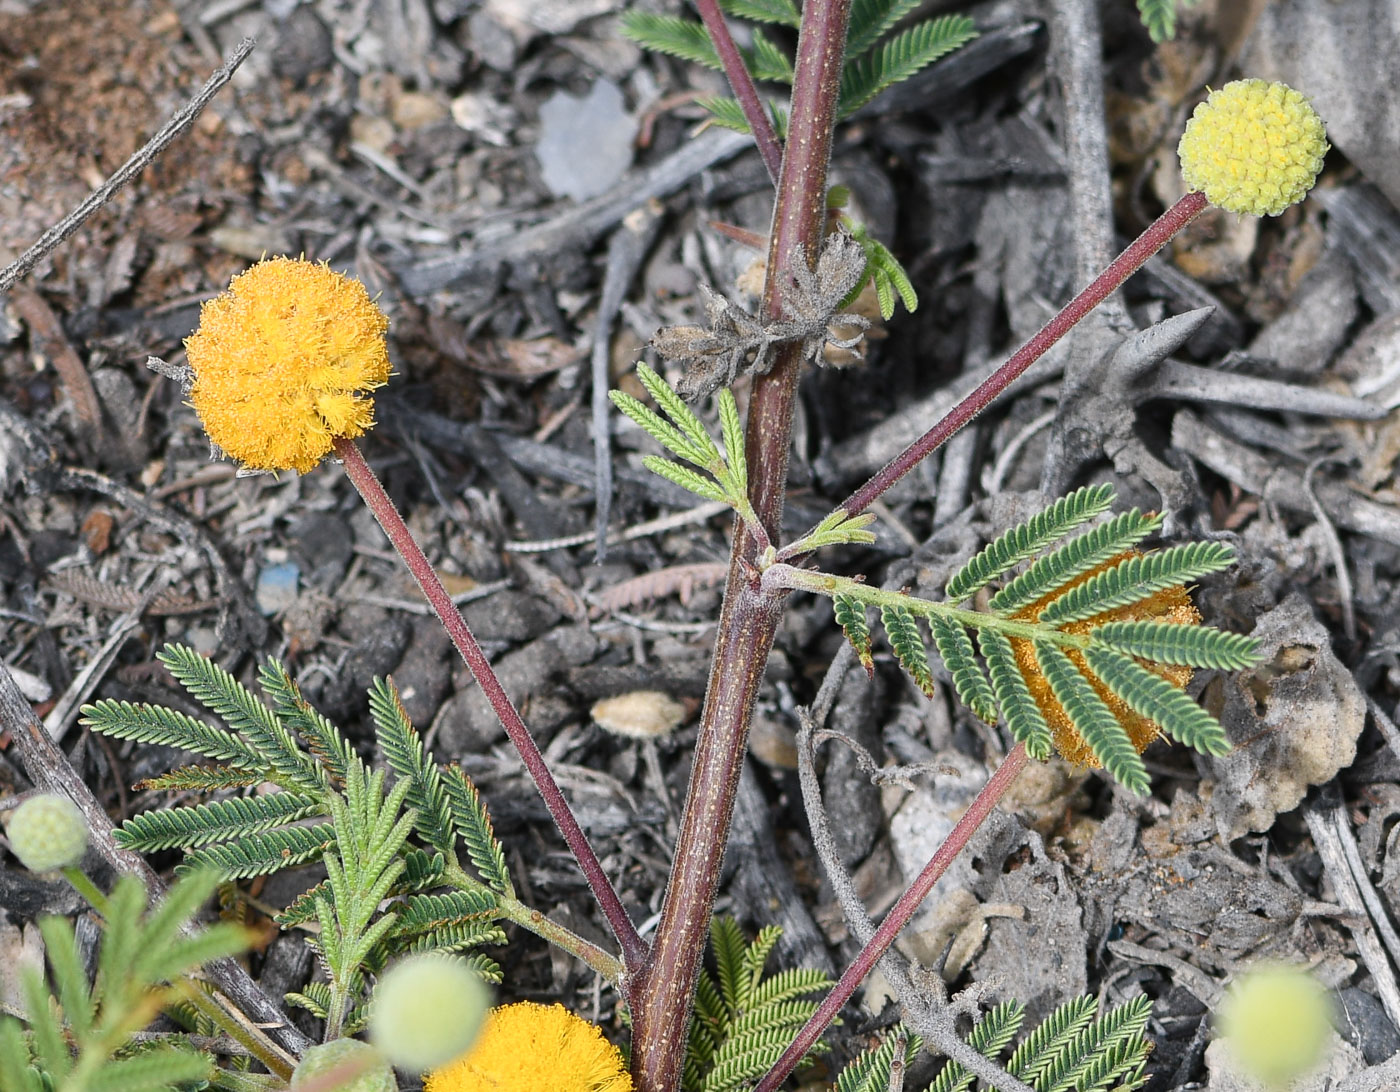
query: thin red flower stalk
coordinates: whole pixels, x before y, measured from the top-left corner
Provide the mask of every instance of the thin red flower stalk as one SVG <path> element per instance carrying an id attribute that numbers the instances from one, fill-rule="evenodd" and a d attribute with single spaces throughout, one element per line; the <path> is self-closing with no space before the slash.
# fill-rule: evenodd
<path id="1" fill-rule="evenodd" d="M 730 33 L 717 0 L 694 0 L 697 10 L 720 59 L 726 77 L 743 112 L 771 180 L 777 186 L 782 170 L 782 145 L 773 128 L 767 111 L 764 107 L 752 78 Z"/>
<path id="2" fill-rule="evenodd" d="M 915 880 L 903 894 L 794 1040 L 752 1092 L 773 1092 L 813 1046 L 894 941 L 938 881 L 1025 767 L 1029 759 L 1023 744 L 1018 744 L 1002 761 L 967 810 Z"/>
<path id="3" fill-rule="evenodd" d="M 353 439 L 337 438 L 334 449 L 350 479 L 400 555 L 493 708 L 533 780 L 559 830 L 573 854 L 621 947 L 624 967 L 629 977 L 643 966 L 649 948 L 639 936 L 540 751 L 461 614 Z"/>
<path id="4" fill-rule="evenodd" d="M 860 513 L 924 459 L 980 413 L 1064 335 L 1112 293 L 1208 205 L 1203 193 L 1191 192 L 1179 200 L 1147 228 L 1105 270 L 1004 363 L 925 434 L 902 451 L 840 505 L 850 516 Z"/>

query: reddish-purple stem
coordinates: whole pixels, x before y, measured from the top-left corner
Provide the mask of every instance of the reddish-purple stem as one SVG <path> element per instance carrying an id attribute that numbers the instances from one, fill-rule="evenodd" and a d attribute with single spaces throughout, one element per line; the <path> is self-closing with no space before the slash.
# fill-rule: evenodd
<path id="1" fill-rule="evenodd" d="M 861 512 L 983 410 L 1066 333 L 1128 279 L 1141 266 L 1208 205 L 1205 196 L 1200 193 L 1189 193 L 1165 212 L 1135 240 L 1102 273 L 981 384 L 929 430 L 862 485 L 841 506 L 850 516 Z"/>
<path id="2" fill-rule="evenodd" d="M 904 893 L 798 1035 L 752 1092 L 773 1092 L 817 1041 L 897 937 L 929 893 L 1027 764 L 1028 758 L 1023 744 L 1017 744 L 1002 762 L 916 879 Z"/>
<path id="3" fill-rule="evenodd" d="M 632 1071 L 636 1092 L 671 1092 L 679 1086 L 697 974 L 708 932 L 754 706 L 784 599 L 758 591 L 750 570 L 756 541 L 741 522 L 736 528 L 729 575 L 680 831 L 651 955 L 633 1007 Z M 778 284 L 800 260 L 812 268 L 819 252 L 825 223 L 826 180 L 851 0 L 812 0 L 804 4 L 795 65 L 792 113 L 770 240 L 765 314 L 778 314 Z M 798 343 L 783 345 L 772 370 L 756 379 L 746 426 L 746 456 L 750 472 L 750 499 L 761 523 L 774 535 L 781 517 L 797 382 L 802 361 Z"/>
<path id="4" fill-rule="evenodd" d="M 342 438 L 335 440 L 335 449 L 350 479 L 400 555 L 496 713 L 580 867 L 620 945 L 623 962 L 629 978 L 645 963 L 649 949 L 637 932 L 537 746 L 461 614 L 378 479 L 353 440 Z"/>
<path id="5" fill-rule="evenodd" d="M 741 54 L 730 33 L 717 0 L 695 0 L 695 5 L 719 57 L 726 77 L 741 108 L 772 181 L 777 184 L 781 174 L 782 147 Z"/>

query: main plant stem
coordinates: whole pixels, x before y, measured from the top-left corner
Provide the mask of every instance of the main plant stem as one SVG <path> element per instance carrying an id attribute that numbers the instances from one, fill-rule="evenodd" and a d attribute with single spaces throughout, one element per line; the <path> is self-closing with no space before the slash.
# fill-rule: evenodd
<path id="1" fill-rule="evenodd" d="M 756 542 L 740 522 L 736 528 L 727 585 L 681 827 L 652 951 L 633 1006 L 632 1071 L 637 1092 L 673 1092 L 679 1085 L 697 973 L 706 940 L 746 747 L 748 728 L 785 596 L 762 593 L 752 569 Z M 851 0 L 810 0 L 804 6 L 796 58 L 791 119 L 772 226 L 764 307 L 769 319 L 779 316 L 780 282 L 799 261 L 812 268 L 820 251 L 825 221 L 826 180 Z M 746 453 L 750 474 L 750 497 L 760 522 L 776 541 L 782 509 L 796 391 L 801 365 L 800 345 L 785 345 L 771 371 L 755 380 L 746 429 Z"/>

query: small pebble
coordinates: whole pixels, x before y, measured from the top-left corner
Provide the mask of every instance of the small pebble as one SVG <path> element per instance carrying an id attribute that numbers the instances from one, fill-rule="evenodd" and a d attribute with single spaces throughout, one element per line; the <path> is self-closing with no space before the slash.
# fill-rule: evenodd
<path id="1" fill-rule="evenodd" d="M 641 690 L 597 701 L 592 708 L 591 716 L 599 726 L 612 733 L 634 739 L 652 739 L 668 735 L 685 720 L 686 706 L 659 691 Z"/>
<path id="2" fill-rule="evenodd" d="M 598 80 L 584 99 L 559 91 L 543 104 L 540 110 L 540 136 L 536 149 L 544 183 L 556 194 L 580 201 L 603 194 L 625 174 L 632 161 L 636 122 L 626 111 L 621 91 L 610 81 Z"/>
<path id="3" fill-rule="evenodd" d="M 255 601 L 260 612 L 268 616 L 277 614 L 287 609 L 296 601 L 300 574 L 300 567 L 292 561 L 266 566 L 260 570 L 255 589 Z"/>

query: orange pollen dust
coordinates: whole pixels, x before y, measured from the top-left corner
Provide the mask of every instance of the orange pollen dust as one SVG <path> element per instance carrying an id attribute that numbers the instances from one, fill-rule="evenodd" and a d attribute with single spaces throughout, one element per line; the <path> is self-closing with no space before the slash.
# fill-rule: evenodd
<path id="1" fill-rule="evenodd" d="M 1079 767 L 1099 768 L 1101 764 L 1054 695 L 1050 685 L 1038 663 L 1031 640 L 1013 637 L 1009 639 L 1020 671 L 1032 697 L 1051 729 L 1053 746 L 1062 757 Z M 1200 625 L 1201 617 L 1184 586 L 1178 585 L 1156 593 L 1146 599 L 1063 626 L 1064 633 L 1083 634 L 1107 622 L 1153 620 L 1185 625 Z M 1092 672 L 1078 648 L 1061 648 L 1122 726 L 1139 754 L 1161 734 L 1158 724 L 1131 709 Z M 1130 549 L 1096 567 L 1012 615 L 1018 621 L 1035 621 L 1050 602 L 1075 586 L 1141 552 Z M 1189 666 L 1157 663 L 1138 658 L 1137 663 L 1181 689 L 1189 683 L 1194 670 Z"/>

